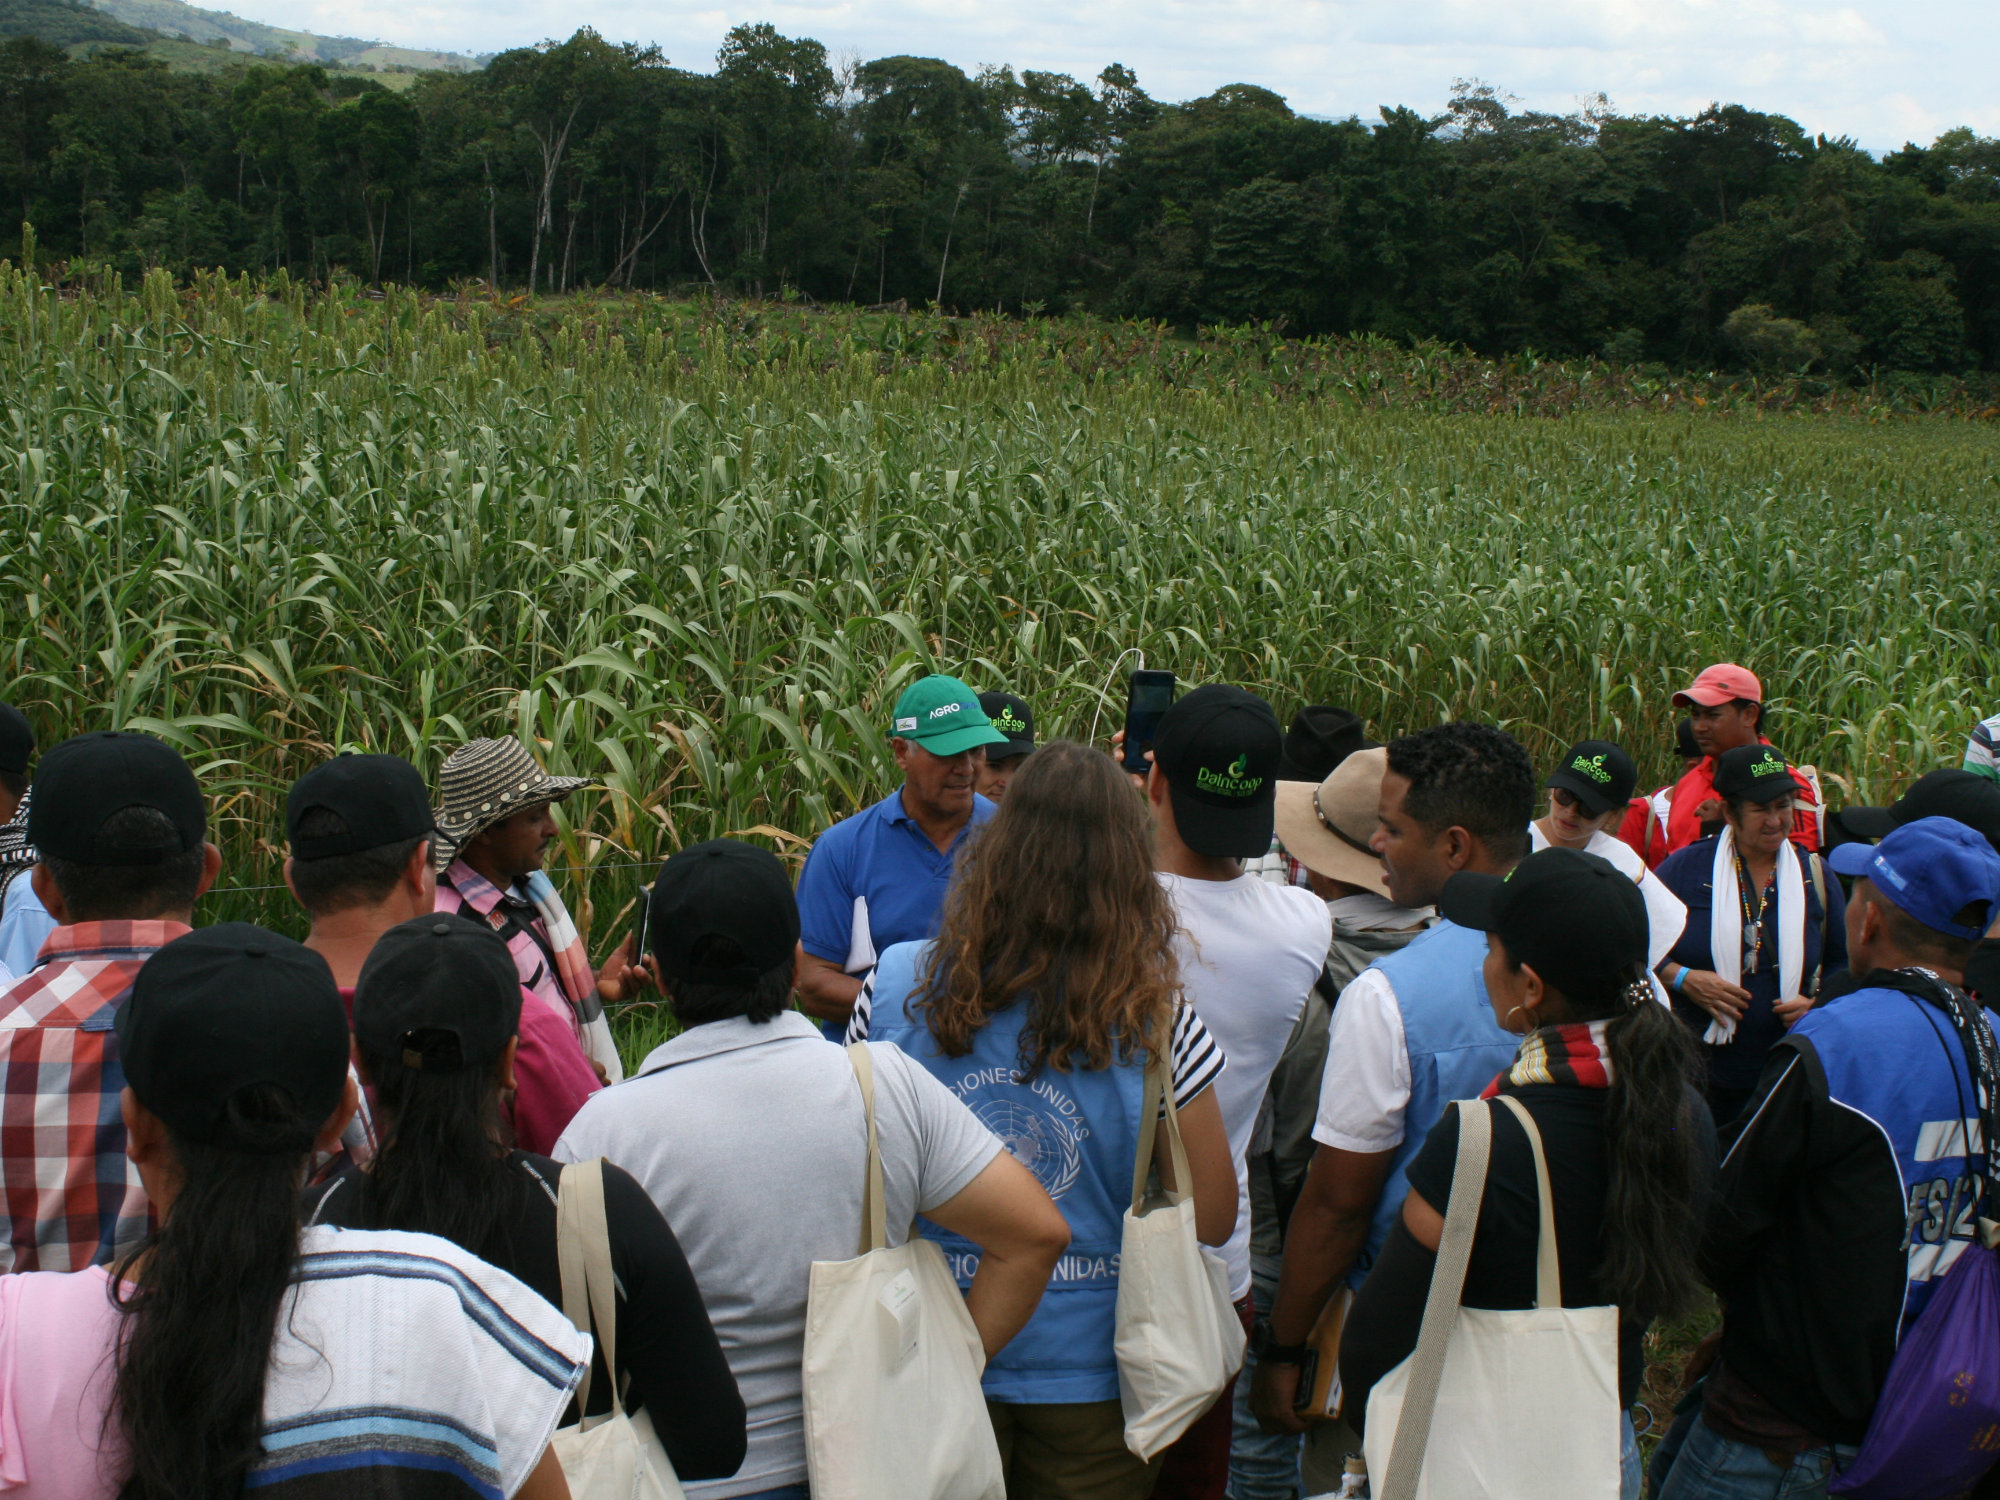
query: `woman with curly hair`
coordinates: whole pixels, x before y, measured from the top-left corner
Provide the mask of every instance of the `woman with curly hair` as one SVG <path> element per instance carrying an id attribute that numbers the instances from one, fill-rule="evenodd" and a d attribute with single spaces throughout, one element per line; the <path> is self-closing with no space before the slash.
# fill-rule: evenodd
<path id="1" fill-rule="evenodd" d="M 1147 1069 L 1157 1059 L 1169 1069 L 1189 1162 L 1199 1238 L 1213 1246 L 1227 1241 L 1237 1215 L 1236 1175 L 1211 1083 L 1224 1066 L 1221 1053 L 1179 993 L 1172 908 L 1153 870 L 1152 821 L 1111 759 L 1073 742 L 1043 746 L 1017 773 L 999 812 L 962 856 L 935 941 L 887 949 L 857 1005 L 848 1038 L 894 1041 L 962 1099 L 1039 1179 L 1069 1223 L 1073 1239 L 1030 1323 L 987 1366 L 984 1383 L 1012 1493 L 1042 1497 L 1149 1495 L 1157 1470 L 1126 1451 L 1113 1337 L 1122 1218 L 1129 1204 Z M 974 1247 L 926 1225 L 965 1285 L 978 1264 Z M 1165 1131 L 1154 1157 L 1168 1174 Z"/>

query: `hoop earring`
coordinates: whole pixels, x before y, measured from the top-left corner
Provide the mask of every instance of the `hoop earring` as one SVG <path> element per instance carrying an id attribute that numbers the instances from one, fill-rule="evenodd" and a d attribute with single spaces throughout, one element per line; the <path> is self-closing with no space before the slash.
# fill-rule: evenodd
<path id="1" fill-rule="evenodd" d="M 1521 1013 L 1524 1007 L 1518 1004 L 1511 1008 L 1507 1017 L 1507 1023 L 1511 1028 L 1511 1023 L 1514 1016 Z"/>

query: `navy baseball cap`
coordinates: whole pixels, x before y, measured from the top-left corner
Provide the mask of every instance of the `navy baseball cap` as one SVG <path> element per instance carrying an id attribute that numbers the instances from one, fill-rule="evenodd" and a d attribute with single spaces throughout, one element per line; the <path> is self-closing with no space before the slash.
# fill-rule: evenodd
<path id="1" fill-rule="evenodd" d="M 1876 845 L 1843 844 L 1827 856 L 1827 864 L 1842 876 L 1868 878 L 1884 898 L 1928 929 L 1968 941 L 1979 941 L 2000 907 L 2000 854 L 1974 830 L 1950 818 L 1925 817 L 1896 827 Z"/>

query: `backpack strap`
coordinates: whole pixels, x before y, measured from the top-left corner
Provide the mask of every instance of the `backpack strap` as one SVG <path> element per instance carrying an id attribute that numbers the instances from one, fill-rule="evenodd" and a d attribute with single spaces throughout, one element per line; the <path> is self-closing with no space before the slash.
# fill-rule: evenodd
<path id="1" fill-rule="evenodd" d="M 1808 851 L 1807 856 L 1810 880 L 1820 907 L 1820 920 L 1821 953 L 1819 966 L 1806 990 L 1807 996 L 1811 997 L 1817 993 L 1826 965 L 1826 948 L 1829 918 L 1827 901 L 1826 875 L 1824 862 L 1818 853 Z"/>

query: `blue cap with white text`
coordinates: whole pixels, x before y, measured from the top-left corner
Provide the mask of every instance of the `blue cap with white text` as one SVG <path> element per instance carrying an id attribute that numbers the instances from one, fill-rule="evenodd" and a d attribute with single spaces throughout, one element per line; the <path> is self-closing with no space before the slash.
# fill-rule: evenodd
<path id="1" fill-rule="evenodd" d="M 1868 878 L 1887 900 L 1929 929 L 1969 941 L 1980 939 L 2000 908 L 2000 853 L 1982 836 L 1958 821 L 1933 815 L 1894 828 L 1877 845 L 1844 844 L 1828 854 L 1827 864 L 1842 876 Z"/>

